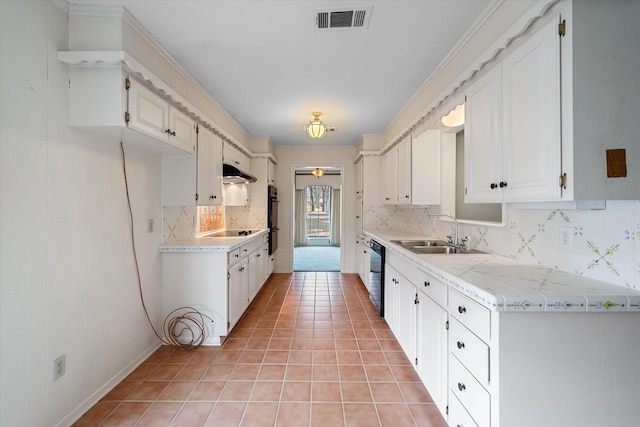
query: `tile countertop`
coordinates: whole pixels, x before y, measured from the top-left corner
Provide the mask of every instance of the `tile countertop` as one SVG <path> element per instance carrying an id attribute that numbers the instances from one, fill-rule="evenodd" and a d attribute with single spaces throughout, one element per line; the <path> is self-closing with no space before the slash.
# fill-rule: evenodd
<path id="1" fill-rule="evenodd" d="M 258 237 L 264 236 L 268 231 L 268 229 L 263 229 L 246 236 L 222 237 L 197 237 L 161 245 L 159 249 L 160 252 L 228 252 Z"/>
<path id="2" fill-rule="evenodd" d="M 432 254 L 416 254 L 389 241 L 393 240 L 430 238 L 399 230 L 364 230 L 366 234 L 385 246 L 385 248 L 403 256 L 423 270 L 493 311 L 528 312 L 538 311 L 557 312 L 640 312 L 640 291 L 564 272 L 539 265 L 531 264 L 492 254 L 458 254 L 454 255 Z"/>

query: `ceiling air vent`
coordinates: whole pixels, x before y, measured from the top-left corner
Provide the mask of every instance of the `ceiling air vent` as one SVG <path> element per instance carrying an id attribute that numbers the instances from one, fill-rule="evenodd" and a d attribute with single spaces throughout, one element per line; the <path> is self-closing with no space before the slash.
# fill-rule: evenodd
<path id="1" fill-rule="evenodd" d="M 372 6 L 367 7 L 347 8 L 314 10 L 314 16 L 316 29 L 322 30 L 327 29 L 364 29 L 368 28 Z"/>

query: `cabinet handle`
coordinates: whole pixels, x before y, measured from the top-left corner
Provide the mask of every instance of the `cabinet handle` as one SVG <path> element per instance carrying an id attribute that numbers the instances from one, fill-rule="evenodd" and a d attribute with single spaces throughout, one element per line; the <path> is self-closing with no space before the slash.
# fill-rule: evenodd
<path id="1" fill-rule="evenodd" d="M 262 255 L 258 253 L 256 256 L 256 257 L 260 257 Z"/>
<path id="2" fill-rule="evenodd" d="M 491 189 L 495 189 L 499 186 L 497 184 L 493 183 L 491 183 L 490 186 Z"/>
<path id="3" fill-rule="evenodd" d="M 243 249 L 243 252 L 248 252 L 248 249 Z"/>
<path id="4" fill-rule="evenodd" d="M 234 254 L 234 257 L 238 258 L 239 256 L 239 254 Z"/>
<path id="5" fill-rule="evenodd" d="M 500 182 L 499 186 L 500 188 L 504 188 L 507 187 L 507 183 L 503 181 L 501 182 Z"/>
<path id="6" fill-rule="evenodd" d="M 462 349 L 465 348 L 465 344 L 463 342 L 459 341 L 457 341 L 457 345 L 458 349 Z"/>
<path id="7" fill-rule="evenodd" d="M 411 197 L 409 195 L 405 195 L 405 198 L 408 199 Z"/>
<path id="8" fill-rule="evenodd" d="M 166 133 L 169 135 L 173 136 L 177 136 L 176 135 L 175 131 L 171 131 L 171 129 L 166 129 L 165 132 Z"/>
<path id="9" fill-rule="evenodd" d="M 460 314 L 466 313 L 466 308 L 463 306 L 458 306 L 458 310 Z"/>
<path id="10" fill-rule="evenodd" d="M 425 280 L 424 285 L 425 287 L 429 287 L 430 286 L 430 282 L 426 281 Z"/>
<path id="11" fill-rule="evenodd" d="M 210 199 L 215 199 L 218 197 L 216 195 L 212 195 L 211 194 Z"/>
<path id="12" fill-rule="evenodd" d="M 388 197 L 386 197 L 385 200 L 387 200 L 387 201 L 391 199 Z"/>
<path id="13" fill-rule="evenodd" d="M 457 386 L 460 392 L 461 391 L 462 391 L 466 389 L 466 386 L 464 384 L 460 383 L 458 383 Z"/>

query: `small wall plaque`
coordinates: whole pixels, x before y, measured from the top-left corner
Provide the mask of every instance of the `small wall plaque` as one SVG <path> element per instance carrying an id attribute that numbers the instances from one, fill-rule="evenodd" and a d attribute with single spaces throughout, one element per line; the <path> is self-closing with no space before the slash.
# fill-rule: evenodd
<path id="1" fill-rule="evenodd" d="M 611 178 L 622 177 L 627 177 L 626 153 L 626 149 L 606 149 L 607 173 L 607 177 Z"/>

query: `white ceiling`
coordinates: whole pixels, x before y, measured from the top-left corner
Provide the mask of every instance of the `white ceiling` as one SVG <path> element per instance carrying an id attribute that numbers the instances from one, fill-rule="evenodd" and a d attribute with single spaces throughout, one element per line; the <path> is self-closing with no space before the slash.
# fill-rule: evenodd
<path id="1" fill-rule="evenodd" d="M 274 143 L 281 145 L 354 145 L 361 134 L 381 133 L 480 14 L 491 0 L 371 0 L 276 1 L 266 0 L 159 0 L 71 0 L 72 2 L 117 4 L 125 6 L 142 25 L 212 96 L 251 136 L 271 137 Z M 316 30 L 314 24 L 314 9 L 338 6 L 372 6 L 368 30 Z M 303 131 L 303 126 L 312 120 L 312 111 L 321 111 L 323 122 L 337 129 L 319 142 L 312 142 Z"/>

